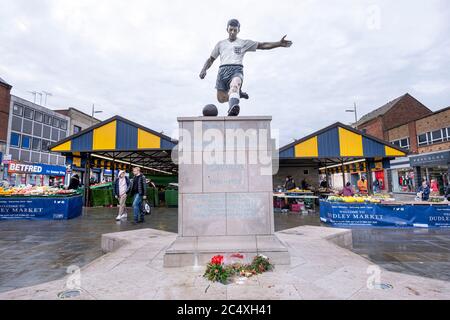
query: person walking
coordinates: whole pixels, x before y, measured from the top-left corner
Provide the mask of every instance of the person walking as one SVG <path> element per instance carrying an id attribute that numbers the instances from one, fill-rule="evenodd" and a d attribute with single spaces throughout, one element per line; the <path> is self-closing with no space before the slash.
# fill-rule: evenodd
<path id="1" fill-rule="evenodd" d="M 115 180 L 113 189 L 115 198 L 119 201 L 119 212 L 116 221 L 119 221 L 123 219 L 126 219 L 128 215 L 126 209 L 126 205 L 127 195 L 131 188 L 131 184 L 129 178 L 125 176 L 127 175 L 125 171 L 119 171 L 118 178 Z"/>
<path id="2" fill-rule="evenodd" d="M 139 167 L 135 167 L 133 170 L 134 177 L 132 182 L 131 193 L 132 198 L 133 196 L 133 201 L 134 223 L 144 223 L 144 217 L 141 211 L 142 200 L 147 199 L 147 188 L 146 179 L 144 175 L 142 175 Z"/>

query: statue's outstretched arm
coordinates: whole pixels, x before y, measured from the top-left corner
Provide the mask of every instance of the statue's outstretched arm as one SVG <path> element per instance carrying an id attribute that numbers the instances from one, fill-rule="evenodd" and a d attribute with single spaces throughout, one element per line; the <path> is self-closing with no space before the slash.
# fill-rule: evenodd
<path id="1" fill-rule="evenodd" d="M 258 45 L 257 49 L 264 50 L 268 50 L 280 47 L 290 47 L 293 43 L 292 41 L 286 40 L 286 34 L 280 41 L 276 42 L 260 42 Z"/>

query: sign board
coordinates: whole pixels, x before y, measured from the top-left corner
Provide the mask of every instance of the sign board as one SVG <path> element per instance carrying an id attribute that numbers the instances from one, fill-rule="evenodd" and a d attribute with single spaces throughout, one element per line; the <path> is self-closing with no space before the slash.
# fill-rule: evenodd
<path id="1" fill-rule="evenodd" d="M 41 175 L 60 176 L 66 176 L 66 166 L 58 166 L 42 164 L 27 164 L 13 161 L 8 164 L 8 173 L 33 174 Z"/>
<path id="2" fill-rule="evenodd" d="M 423 205 L 409 205 L 411 204 L 399 205 L 367 204 L 365 203 L 340 203 L 334 202 L 320 201 L 320 213 L 321 221 L 336 226 L 359 226 L 392 227 L 450 227 L 450 204 Z"/>
<path id="3" fill-rule="evenodd" d="M 49 197 L 45 198 L 19 197 L 21 198 L 7 197 L 0 198 L 0 220 L 63 220 L 72 219 L 81 216 L 83 203 L 82 196 L 75 196 L 73 197 Z"/>
<path id="4" fill-rule="evenodd" d="M 426 154 L 415 156 L 411 156 L 410 159 L 410 166 L 413 167 L 427 166 L 434 165 L 447 165 L 450 161 L 450 151 L 444 151 L 446 152 L 442 152 L 430 154 Z"/>

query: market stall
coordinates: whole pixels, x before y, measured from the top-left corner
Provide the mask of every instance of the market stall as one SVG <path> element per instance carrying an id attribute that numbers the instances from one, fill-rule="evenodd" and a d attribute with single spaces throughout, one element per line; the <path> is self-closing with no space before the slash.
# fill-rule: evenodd
<path id="1" fill-rule="evenodd" d="M 325 212 L 330 209 L 326 204 L 326 199 L 342 192 L 348 182 L 355 192 L 372 192 L 381 188 L 375 188 L 378 184 L 373 182 L 381 176 L 380 172 L 389 168 L 390 160 L 399 157 L 403 157 L 407 154 L 406 150 L 400 148 L 387 142 L 366 134 L 342 123 L 336 123 L 281 148 L 279 153 L 280 157 L 279 161 L 280 171 L 276 177 L 276 181 L 282 181 L 287 176 L 291 176 L 297 181 L 313 182 L 311 187 L 315 194 L 305 195 L 320 204 L 321 211 Z M 283 192 L 285 196 L 304 196 L 298 193 L 293 194 Z M 357 190 L 362 188 L 359 184 L 360 180 L 365 186 L 364 190 Z M 280 205 L 280 201 L 275 201 L 275 207 Z"/>
<path id="2" fill-rule="evenodd" d="M 177 165 L 173 163 L 171 153 L 178 142 L 165 135 L 118 116 L 111 118 L 64 139 L 54 144 L 49 147 L 52 152 L 57 152 L 66 157 L 68 164 L 79 171 L 81 166 L 84 175 L 83 180 L 86 187 L 85 205 L 104 206 L 115 205 L 116 201 L 112 195 L 111 186 L 100 186 L 96 185 L 91 189 L 91 185 L 100 181 L 114 181 L 117 176 L 117 169 L 124 170 L 131 174 L 133 167 L 139 167 L 145 176 L 156 175 L 168 181 L 173 182 L 177 180 Z M 91 181 L 93 168 L 102 168 L 104 179 Z M 158 193 L 150 187 L 152 194 L 147 196 L 154 205 L 158 205 L 159 201 Z"/>
<path id="3" fill-rule="evenodd" d="M 293 189 L 295 190 L 291 190 L 283 192 L 274 192 L 273 196 L 274 198 L 274 206 L 275 210 L 284 211 L 299 212 L 306 213 L 311 211 L 315 213 L 316 207 L 316 200 L 320 198 L 314 195 L 314 192 L 309 190 Z"/>
<path id="4" fill-rule="evenodd" d="M 328 200 L 320 200 L 320 217 L 322 222 L 335 226 L 349 227 L 354 226 L 377 227 L 420 227 L 424 228 L 433 227 L 450 227 L 450 202 L 439 199 L 428 202 L 419 201 L 409 202 L 400 202 L 393 199 L 384 199 L 373 197 L 329 197 Z"/>
<path id="5" fill-rule="evenodd" d="M 74 190 L 64 190 L 56 188 L 46 187 L 37 187 L 27 186 L 25 187 L 16 187 L 5 189 L 0 187 L 0 220 L 66 220 L 75 218 L 81 216 L 82 212 L 83 202 L 82 195 L 78 192 Z"/>

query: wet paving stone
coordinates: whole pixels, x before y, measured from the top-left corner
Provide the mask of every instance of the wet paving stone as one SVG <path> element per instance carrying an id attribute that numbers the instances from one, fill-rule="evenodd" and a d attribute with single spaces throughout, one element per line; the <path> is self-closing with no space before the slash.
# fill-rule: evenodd
<path id="1" fill-rule="evenodd" d="M 68 221 L 0 221 L 0 292 L 10 291 L 16 288 L 26 287 L 59 279 L 65 275 L 68 267 L 74 265 L 82 267 L 103 255 L 100 245 L 102 234 L 147 228 L 157 229 L 176 233 L 178 229 L 178 220 L 177 209 L 157 208 L 144 224 L 137 225 L 128 221 L 116 223 L 117 208 L 86 208 L 82 217 Z M 391 271 L 406 273 L 450 281 L 450 229 L 411 230 L 397 229 L 355 229 L 353 232 L 354 252 Z M 318 214 L 301 215 L 275 213 L 275 230 L 279 231 L 293 228 L 303 225 L 321 226 Z M 131 209 L 128 218 L 132 219 Z"/>

